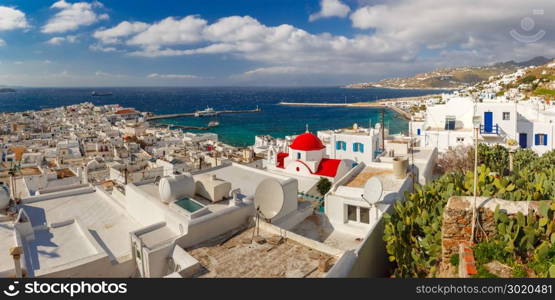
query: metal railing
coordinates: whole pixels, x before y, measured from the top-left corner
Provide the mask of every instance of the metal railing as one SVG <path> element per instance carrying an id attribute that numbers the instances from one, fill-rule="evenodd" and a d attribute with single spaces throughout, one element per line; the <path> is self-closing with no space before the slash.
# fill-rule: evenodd
<path id="1" fill-rule="evenodd" d="M 480 127 L 480 134 L 492 134 L 499 135 L 499 128 L 498 124 L 492 125 L 487 127 L 483 124 L 481 124 Z"/>

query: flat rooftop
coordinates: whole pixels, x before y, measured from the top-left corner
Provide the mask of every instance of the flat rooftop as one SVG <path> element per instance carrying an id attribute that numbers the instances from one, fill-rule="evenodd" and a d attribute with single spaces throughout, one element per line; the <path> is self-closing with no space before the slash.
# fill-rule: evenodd
<path id="1" fill-rule="evenodd" d="M 33 226 L 41 225 L 45 223 L 49 224 L 66 221 L 70 219 L 78 219 L 81 223 L 112 258 L 117 258 L 129 254 L 131 249 L 129 238 L 129 232 L 139 229 L 143 226 L 136 221 L 121 208 L 101 194 L 98 192 L 86 192 L 76 195 L 59 197 L 52 199 L 23 204 L 21 206 L 28 214 Z M 50 243 L 50 251 L 56 251 L 61 246 L 55 243 Z"/>
<path id="2" fill-rule="evenodd" d="M 268 278 L 291 277 L 295 278 L 312 277 L 323 277 L 327 274 L 319 270 L 318 266 L 321 261 L 329 260 L 330 267 L 336 262 L 336 258 L 305 246 L 289 239 L 283 239 L 281 244 L 273 245 L 267 241 L 272 240 L 279 240 L 280 237 L 260 229 L 260 236 L 267 242 L 260 244 L 252 240 L 254 228 L 250 228 L 226 240 L 224 236 L 219 240 L 215 240 L 210 244 L 194 248 L 186 249 L 189 254 L 199 261 L 204 269 L 196 277 L 211 278 L 223 277 L 256 278 Z"/>
<path id="3" fill-rule="evenodd" d="M 6 221 L 4 222 L 0 222 L 0 272 L 13 269 L 14 265 L 13 259 L 9 253 L 10 248 L 15 247 L 15 236 L 12 221 Z"/>
<path id="4" fill-rule="evenodd" d="M 398 191 L 403 183 L 405 179 L 398 179 L 393 175 L 393 170 L 389 169 L 378 168 L 372 167 L 367 167 L 359 173 L 344 184 L 344 186 L 356 188 L 363 188 L 368 180 L 374 177 L 378 177 L 382 183 L 384 191 Z"/>
<path id="5" fill-rule="evenodd" d="M 76 222 L 70 224 L 54 228 L 49 228 L 45 230 L 35 230 L 35 240 L 23 243 L 26 262 L 28 269 L 33 271 L 40 270 L 44 270 L 95 255 L 100 254 L 91 242 L 86 238 L 82 228 L 81 229 Z"/>
<path id="6" fill-rule="evenodd" d="M 227 208 L 229 204 L 229 199 L 225 199 L 221 201 L 215 203 L 202 197 L 198 195 L 193 196 L 195 197 L 190 197 L 203 205 L 208 208 L 211 212 L 215 212 L 222 209 Z M 147 183 L 145 184 L 137 185 L 138 188 L 146 193 L 155 199 L 161 200 L 159 192 L 159 185 L 152 183 Z"/>
<path id="7" fill-rule="evenodd" d="M 336 230 L 324 214 L 312 214 L 289 231 L 291 231 L 305 237 L 325 244 L 331 247 L 345 251 L 357 248 L 364 239 L 363 235 L 350 234 Z"/>
<path id="8" fill-rule="evenodd" d="M 282 175 L 278 175 L 272 176 L 272 173 L 254 168 L 232 164 L 218 168 L 210 169 L 200 173 L 195 174 L 193 177 L 195 181 L 205 174 L 215 174 L 219 180 L 221 179 L 231 183 L 233 189 L 240 188 L 243 195 L 254 195 L 257 187 L 261 181 L 267 178 L 274 178 L 281 182 L 287 179 Z"/>
<path id="9" fill-rule="evenodd" d="M 346 183 L 345 186 L 354 187 L 364 187 L 367 181 L 373 177 L 378 177 L 381 179 L 387 178 L 393 174 L 392 170 L 383 169 L 379 169 L 368 167 L 367 167 L 356 176 Z"/>

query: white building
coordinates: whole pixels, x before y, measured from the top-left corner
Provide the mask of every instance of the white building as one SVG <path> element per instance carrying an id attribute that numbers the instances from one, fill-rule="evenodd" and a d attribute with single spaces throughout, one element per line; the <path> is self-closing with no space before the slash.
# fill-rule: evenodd
<path id="1" fill-rule="evenodd" d="M 326 156 L 333 159 L 344 159 L 352 161 L 352 164 L 357 164 L 363 162 L 368 164 L 374 161 L 381 151 L 380 151 L 382 142 L 381 133 L 381 128 L 380 124 L 376 124 L 376 127 L 371 129 L 359 128 L 357 124 L 355 124 L 352 129 L 344 129 L 320 131 L 317 134 L 326 146 Z"/>
<path id="2" fill-rule="evenodd" d="M 480 117 L 479 136 L 480 142 L 490 144 L 505 144 L 510 140 L 514 140 L 522 148 L 529 148 L 541 154 L 554 148 L 553 138 L 555 115 L 555 107 L 544 103 L 538 99 L 516 102 L 499 99 L 474 103 L 473 98 L 465 98 L 455 97 L 443 104 L 428 107 L 425 122 L 410 122 L 413 129 L 420 138 L 422 147 L 437 147 L 440 152 L 459 145 L 472 145 L 475 132 L 472 121 L 474 116 Z"/>

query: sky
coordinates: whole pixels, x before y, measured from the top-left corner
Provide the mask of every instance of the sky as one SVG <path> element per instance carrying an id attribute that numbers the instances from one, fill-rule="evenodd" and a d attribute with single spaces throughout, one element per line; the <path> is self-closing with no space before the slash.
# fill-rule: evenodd
<path id="1" fill-rule="evenodd" d="M 555 57 L 555 1 L 537 0 L 376 0 L 189 0 L 185 1 L 109 0 L 98 1 L 0 0 L 0 85 L 21 86 L 325 86 L 372 81 L 386 78 L 408 76 L 438 68 L 469 65 L 481 65 L 510 60 L 522 61 L 537 56 Z"/>

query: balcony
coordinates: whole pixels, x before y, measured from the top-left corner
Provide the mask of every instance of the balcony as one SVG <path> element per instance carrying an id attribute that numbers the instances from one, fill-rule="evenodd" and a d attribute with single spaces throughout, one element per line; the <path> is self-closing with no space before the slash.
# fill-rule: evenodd
<path id="1" fill-rule="evenodd" d="M 499 128 L 498 124 L 492 125 L 487 126 L 483 124 L 481 124 L 480 127 L 480 134 L 483 135 L 499 135 Z"/>

